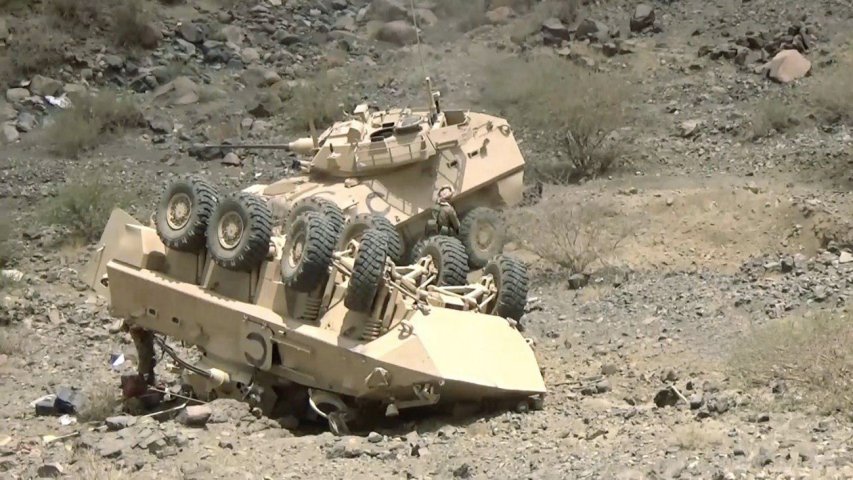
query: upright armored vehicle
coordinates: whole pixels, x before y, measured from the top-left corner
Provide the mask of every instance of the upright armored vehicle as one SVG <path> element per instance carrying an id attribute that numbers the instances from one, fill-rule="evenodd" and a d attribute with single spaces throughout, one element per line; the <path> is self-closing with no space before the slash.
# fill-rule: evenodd
<path id="1" fill-rule="evenodd" d="M 508 122 L 504 119 L 482 113 L 459 110 L 442 110 L 428 79 L 426 83 L 430 96 L 429 108 L 422 110 L 403 109 L 375 110 L 364 104 L 358 106 L 348 120 L 336 122 L 318 136 L 299 139 L 285 145 L 221 145 L 208 147 L 231 148 L 281 148 L 311 157 L 304 163 L 304 174 L 265 185 L 255 185 L 245 189 L 267 200 L 275 217 L 286 227 L 304 211 L 324 211 L 332 215 L 333 228 L 342 232 L 341 245 L 358 236 L 367 228 L 378 228 L 389 234 L 390 254 L 394 262 L 403 263 L 417 260 L 424 238 L 433 234 L 430 221 L 436 193 L 442 186 L 450 186 L 455 191 L 452 202 L 461 220 L 457 237 L 465 247 L 471 269 L 479 269 L 502 250 L 505 239 L 498 210 L 516 204 L 522 200 L 524 160 Z"/>

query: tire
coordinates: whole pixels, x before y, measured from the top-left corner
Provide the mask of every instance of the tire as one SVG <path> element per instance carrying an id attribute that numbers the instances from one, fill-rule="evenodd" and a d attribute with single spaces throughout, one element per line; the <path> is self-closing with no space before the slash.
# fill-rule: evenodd
<path id="1" fill-rule="evenodd" d="M 294 203 L 287 215 L 285 224 L 285 228 L 289 229 L 291 224 L 301 215 L 307 212 L 317 212 L 323 215 L 328 221 L 336 238 L 344 228 L 345 219 L 342 210 L 335 203 L 328 199 L 316 196 L 301 199 Z"/>
<path id="2" fill-rule="evenodd" d="M 466 213 L 461 220 L 458 237 L 465 247 L 468 256 L 469 266 L 473 269 L 483 268 L 491 259 L 502 253 L 506 240 L 505 229 L 499 213 L 494 209 L 483 207 L 477 207 Z"/>
<path id="3" fill-rule="evenodd" d="M 311 292 L 327 278 L 329 266 L 331 265 L 336 236 L 333 231 L 329 219 L 316 212 L 306 212 L 295 218 L 289 227 L 281 261 L 282 282 L 286 286 L 300 292 Z"/>
<path id="4" fill-rule="evenodd" d="M 153 216 L 154 225 L 161 241 L 168 247 L 175 250 L 193 253 L 197 253 L 204 247 L 206 230 L 211 215 L 218 203 L 218 196 L 216 190 L 201 178 L 194 176 L 174 180 L 166 188 L 162 194 L 157 208 Z"/>
<path id="5" fill-rule="evenodd" d="M 387 257 L 387 240 L 385 235 L 377 229 L 368 229 L 363 233 L 355 261 L 352 276 L 349 283 L 344 301 L 345 306 L 350 310 L 363 313 L 369 313 L 381 283 Z"/>
<path id="6" fill-rule="evenodd" d="M 224 268 L 237 271 L 250 271 L 261 263 L 268 256 L 272 227 L 272 214 L 266 203 L 258 196 L 241 191 L 221 199 L 210 219 L 207 231 L 207 247 L 215 263 Z M 236 231 L 225 232 L 223 228 L 236 227 Z"/>
<path id="7" fill-rule="evenodd" d="M 438 271 L 438 277 L 436 282 L 436 286 L 458 286 L 467 284 L 468 261 L 463 244 L 456 238 L 449 236 L 439 235 L 427 238 L 424 243 L 421 256 L 431 256 L 434 264 Z"/>
<path id="8" fill-rule="evenodd" d="M 423 237 L 416 242 L 411 249 L 407 257 L 408 265 L 412 265 L 418 262 L 423 256 L 423 249 L 429 237 Z"/>
<path id="9" fill-rule="evenodd" d="M 389 257 L 395 264 L 399 264 L 403 261 L 405 252 L 403 240 L 400 234 L 392 223 L 386 218 L 378 215 L 368 214 L 358 214 L 350 219 L 343 228 L 338 245 L 338 249 L 343 249 L 351 239 L 358 238 L 368 229 L 374 229 L 379 231 L 386 235 L 388 247 L 387 251 Z"/>
<path id="10" fill-rule="evenodd" d="M 510 257 L 499 255 L 485 265 L 484 274 L 489 274 L 493 276 L 497 290 L 497 296 L 486 313 L 509 318 L 518 321 L 524 315 L 529 287 L 529 277 L 525 266 L 520 262 Z"/>

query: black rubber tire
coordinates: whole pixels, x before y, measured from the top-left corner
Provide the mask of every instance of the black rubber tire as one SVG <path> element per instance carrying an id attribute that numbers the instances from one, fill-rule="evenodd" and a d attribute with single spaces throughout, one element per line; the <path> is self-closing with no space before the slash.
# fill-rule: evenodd
<path id="1" fill-rule="evenodd" d="M 345 221 L 341 208 L 329 199 L 317 196 L 300 199 L 296 201 L 288 213 L 285 224 L 285 228 L 289 229 L 291 225 L 297 217 L 307 212 L 316 212 L 322 214 L 327 220 L 336 238 L 343 229 Z"/>
<path id="2" fill-rule="evenodd" d="M 477 207 L 465 213 L 460 221 L 460 226 L 458 237 L 465 247 L 468 257 L 469 265 L 473 270 L 482 268 L 493 258 L 502 253 L 506 240 L 505 229 L 500 214 L 496 210 L 485 207 Z M 485 246 L 478 244 L 478 230 L 484 226 L 488 226 L 493 230 L 491 241 Z"/>
<path id="3" fill-rule="evenodd" d="M 368 214 L 358 214 L 351 218 L 344 226 L 339 238 L 338 249 L 344 249 L 349 241 L 354 238 L 359 238 L 367 229 L 376 229 L 386 235 L 388 246 L 387 252 L 389 257 L 395 264 L 399 264 L 403 261 L 405 252 L 404 243 L 400 234 L 392 223 L 386 218 L 378 215 Z"/>
<path id="4" fill-rule="evenodd" d="M 408 265 L 412 265 L 418 262 L 423 256 L 423 248 L 427 241 L 431 237 L 423 237 L 416 242 L 411 249 L 408 254 L 407 259 Z"/>
<path id="5" fill-rule="evenodd" d="M 283 284 L 288 287 L 300 292 L 311 292 L 328 277 L 329 270 L 332 260 L 336 237 L 328 219 L 318 212 L 306 212 L 301 215 L 297 216 L 288 229 L 284 249 L 281 260 L 281 275 Z M 300 260 L 294 263 L 290 254 L 297 239 L 302 243 L 302 250 Z"/>
<path id="6" fill-rule="evenodd" d="M 430 255 L 438 271 L 438 277 L 436 281 L 436 286 L 458 286 L 467 284 L 468 261 L 464 246 L 457 238 L 443 235 L 428 237 L 423 245 L 422 256 Z"/>
<path id="7" fill-rule="evenodd" d="M 200 177 L 194 176 L 189 176 L 172 181 L 163 192 L 157 208 L 153 216 L 155 227 L 159 237 L 164 244 L 171 249 L 186 252 L 197 253 L 205 246 L 205 235 L 209 219 L 218 202 L 218 195 L 215 189 Z M 186 195 L 190 203 L 189 218 L 183 227 L 175 229 L 168 224 L 169 203 L 177 195 Z"/>
<path id="8" fill-rule="evenodd" d="M 388 254 L 386 236 L 380 231 L 376 229 L 368 229 L 362 235 L 359 248 L 354 263 L 353 273 L 349 283 L 344 301 L 345 306 L 350 310 L 363 313 L 370 313 L 374 300 L 381 284 Z"/>
<path id="9" fill-rule="evenodd" d="M 517 321 L 524 315 L 529 287 L 529 278 L 526 267 L 517 260 L 503 255 L 499 255 L 487 263 L 484 268 L 484 274 L 489 274 L 493 276 L 497 290 L 497 297 L 487 313 L 513 319 Z"/>
<path id="10" fill-rule="evenodd" d="M 238 271 L 250 271 L 261 263 L 269 253 L 272 224 L 272 215 L 269 207 L 261 198 L 255 195 L 243 192 L 239 192 L 221 199 L 210 219 L 207 231 L 207 248 L 216 264 L 226 269 Z M 219 224 L 223 217 L 232 212 L 238 215 L 243 225 L 242 233 L 234 247 L 229 249 L 221 244 L 219 233 Z"/>

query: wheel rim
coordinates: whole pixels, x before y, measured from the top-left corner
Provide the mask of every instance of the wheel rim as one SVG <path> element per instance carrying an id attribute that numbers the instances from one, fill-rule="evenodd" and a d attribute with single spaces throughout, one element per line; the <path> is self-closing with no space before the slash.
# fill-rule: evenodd
<path id="1" fill-rule="evenodd" d="M 494 243 L 496 234 L 495 228 L 491 223 L 485 222 L 479 222 L 477 230 L 476 228 L 473 241 L 477 249 L 485 251 L 489 250 Z"/>
<path id="2" fill-rule="evenodd" d="M 220 220 L 218 225 L 219 241 L 220 245 L 225 249 L 230 250 L 235 248 L 239 244 L 243 234 L 244 226 L 242 217 L 236 212 L 231 211 L 225 214 Z"/>
<path id="3" fill-rule="evenodd" d="M 183 228 L 189 223 L 192 209 L 192 202 L 189 196 L 183 193 L 179 193 L 171 197 L 167 206 L 167 222 L 170 228 L 174 230 L 179 230 Z"/>
<path id="4" fill-rule="evenodd" d="M 300 234 L 294 238 L 293 246 L 288 253 L 288 262 L 290 267 L 294 268 L 300 263 L 304 253 L 305 243 L 305 234 Z"/>

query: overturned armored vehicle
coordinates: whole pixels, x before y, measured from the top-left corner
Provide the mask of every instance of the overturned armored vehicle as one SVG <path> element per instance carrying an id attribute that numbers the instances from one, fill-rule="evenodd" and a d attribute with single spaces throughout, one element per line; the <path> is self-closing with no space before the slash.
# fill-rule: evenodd
<path id="1" fill-rule="evenodd" d="M 342 231 L 342 243 L 357 237 L 370 227 L 398 232 L 389 238 L 389 254 L 396 263 L 412 262 L 417 258 L 425 237 L 435 232 L 435 226 L 429 223 L 437 191 L 447 185 L 455 191 L 451 203 L 459 214 L 460 226 L 455 235 L 465 246 L 471 267 L 478 269 L 503 250 L 505 239 L 498 210 L 522 201 L 524 160 L 508 122 L 504 119 L 481 113 L 459 110 L 442 110 L 427 78 L 430 100 L 429 107 L 422 110 L 403 109 L 375 110 L 364 104 L 358 106 L 348 120 L 336 122 L 320 134 L 281 145 L 215 145 L 206 148 L 277 148 L 289 150 L 311 158 L 301 162 L 304 174 L 265 185 L 254 185 L 246 190 L 267 198 L 276 217 L 286 226 L 302 213 L 309 210 L 332 212 L 334 227 Z"/>
<path id="2" fill-rule="evenodd" d="M 539 407 L 546 391 L 532 347 L 520 333 L 516 325 L 524 310 L 529 282 L 525 266 L 508 256 L 494 255 L 479 272 L 471 272 L 463 243 L 453 236 L 429 236 L 414 262 L 396 263 L 392 257 L 388 233 L 372 225 L 357 237 L 342 242 L 334 211 L 306 211 L 290 220 L 280 235 L 273 232 L 272 211 L 264 197 L 243 191 L 222 195 L 202 178 L 190 177 L 173 181 L 166 189 L 151 225 L 143 225 L 122 210 L 114 210 L 93 259 L 82 275 L 93 288 L 108 299 L 112 315 L 124 320 L 139 350 L 139 378 L 153 383 L 155 343 L 185 368 L 186 379 L 196 396 L 250 398 L 264 411 L 311 415 L 328 420 L 333 431 L 343 431 L 356 413 L 373 412 L 394 416 L 404 409 L 470 402 Z M 200 358 L 192 362 L 174 352 L 167 339 L 196 347 Z"/>

